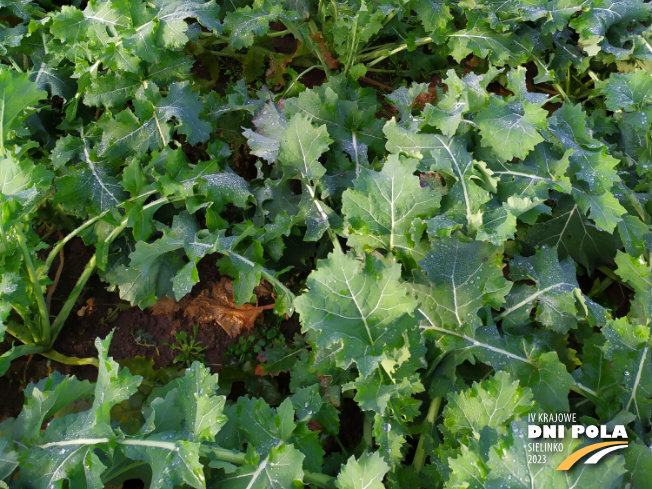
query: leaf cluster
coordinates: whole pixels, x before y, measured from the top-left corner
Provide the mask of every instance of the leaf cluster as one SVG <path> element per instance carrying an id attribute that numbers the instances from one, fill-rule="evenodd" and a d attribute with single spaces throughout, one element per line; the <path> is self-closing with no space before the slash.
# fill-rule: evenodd
<path id="1" fill-rule="evenodd" d="M 155 487 L 357 487 L 647 487 L 652 431 L 652 259 L 652 40 L 650 4 L 639 0 L 614 1 L 372 0 L 215 2 L 202 0 L 134 2 L 91 0 L 81 6 L 12 1 L 0 4 L 0 333 L 21 342 L 0 357 L 0 373 L 20 354 L 48 353 L 89 277 L 95 273 L 125 300 L 144 309 L 166 296 L 180 300 L 199 282 L 198 261 L 216 254 L 219 273 L 232 278 L 235 305 L 253 302 L 260 283 L 273 292 L 275 315 L 298 318 L 302 333 L 292 341 L 261 345 L 259 372 L 288 379 L 278 403 L 246 395 L 228 402 L 218 394 L 217 378 L 194 362 L 182 377 L 144 393 L 140 379 L 108 358 L 108 340 L 98 340 L 99 376 L 95 385 L 56 374 L 28 388 L 24 412 L 0 427 L 0 478 L 20 487 L 101 486 L 135 476 Z M 545 468 L 527 461 L 524 415 L 573 411 L 594 424 L 626 424 L 631 447 L 600 462 L 561 474 L 554 464 L 585 441 L 569 439 Z M 53 320 L 48 299 L 54 257 L 76 236 L 94 251 L 77 285 Z M 35 224 L 50 221 L 65 237 L 53 243 Z M 126 424 L 114 414 L 131 402 L 138 416 Z M 223 84 L 235 61 L 242 68 L 243 80 Z M 88 398 L 81 412 L 61 412 L 67 405 Z M 277 38 L 293 41 L 292 50 L 273 49 Z M 310 78 L 322 71 L 323 84 Z"/>

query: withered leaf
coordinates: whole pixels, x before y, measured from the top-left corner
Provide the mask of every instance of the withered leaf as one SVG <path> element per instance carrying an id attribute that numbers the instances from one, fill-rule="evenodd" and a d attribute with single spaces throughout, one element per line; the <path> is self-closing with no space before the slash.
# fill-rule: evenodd
<path id="1" fill-rule="evenodd" d="M 183 311 L 184 315 L 192 321 L 202 325 L 218 324 L 232 338 L 236 337 L 244 331 L 252 329 L 255 321 L 264 310 L 274 308 L 273 304 L 258 307 L 248 304 L 237 306 L 234 299 L 231 279 L 224 277 L 218 283 L 214 283 L 210 289 L 205 289 L 196 298 L 185 298 L 178 302 L 166 297 L 158 301 L 151 309 L 154 314 L 171 314 L 177 311 Z"/>
<path id="2" fill-rule="evenodd" d="M 323 58 L 329 69 L 335 69 L 339 67 L 339 60 L 333 57 L 332 53 L 329 50 L 321 33 L 314 33 L 310 34 L 310 38 L 316 43 L 319 50 Z"/>

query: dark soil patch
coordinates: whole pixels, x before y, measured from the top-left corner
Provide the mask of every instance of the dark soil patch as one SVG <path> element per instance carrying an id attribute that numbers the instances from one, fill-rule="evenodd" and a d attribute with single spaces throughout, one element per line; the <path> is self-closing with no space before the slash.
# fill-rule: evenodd
<path id="1" fill-rule="evenodd" d="M 182 310 L 171 314 L 154 314 L 150 309 L 142 310 L 137 307 L 129 307 L 119 299 L 118 294 L 107 292 L 98 278 L 91 286 L 86 303 L 92 298 L 92 310 L 86 312 L 81 316 L 71 316 L 55 344 L 55 349 L 66 355 L 84 357 L 97 355 L 94 345 L 96 337 L 104 337 L 113 329 L 114 333 L 109 353 L 116 360 L 132 358 L 139 356 L 154 360 L 155 369 L 174 365 L 174 359 L 180 351 L 171 349 L 167 344 L 175 344 L 175 334 L 184 331 L 190 339 L 193 335 L 193 327 L 197 324 L 185 317 Z M 203 351 L 207 366 L 211 366 L 214 371 L 222 362 L 222 358 L 226 348 L 234 341 L 218 324 L 208 325 L 199 325 L 196 339 L 207 349 Z M 204 258 L 198 265 L 200 281 L 191 292 L 192 297 L 197 296 L 203 290 L 210 287 L 221 278 L 216 266 L 217 255 Z"/>
<path id="2" fill-rule="evenodd" d="M 142 357 L 153 360 L 155 368 L 175 366 L 180 368 L 184 366 L 174 364 L 174 359 L 180 352 L 165 345 L 175 343 L 174 334 L 183 331 L 191 338 L 195 324 L 180 311 L 167 315 L 154 315 L 151 309 L 143 310 L 130 306 L 119 298 L 118 294 L 106 291 L 106 285 L 95 275 L 70 315 L 54 345 L 55 350 L 65 355 L 77 357 L 96 357 L 95 339 L 105 337 L 114 329 L 109 354 L 117 361 Z M 24 402 L 23 390 L 31 382 L 36 382 L 56 370 L 65 375 L 73 375 L 83 379 L 96 380 L 97 370 L 91 366 L 70 366 L 57 363 L 38 355 L 15 360 L 5 376 L 0 377 L 0 390 L 3 394 L 4 402 L 0 404 L 0 421 L 18 415 Z M 82 241 L 73 241 L 66 246 L 64 266 L 52 300 L 52 310 L 55 314 L 60 308 L 92 252 L 84 247 Z M 225 350 L 238 338 L 231 338 L 218 324 L 200 324 L 196 338 L 204 348 L 205 363 L 215 373 L 222 363 Z M 204 258 L 198 265 L 200 281 L 191 292 L 190 296 L 197 296 L 222 278 L 216 266 L 218 254 Z M 0 354 L 9 349 L 10 341 L 8 337 L 0 347 Z M 298 325 L 289 325 L 289 330 L 296 330 Z M 256 324 L 265 318 L 263 314 Z M 58 263 L 52 267 L 56 271 Z"/>
<path id="3" fill-rule="evenodd" d="M 302 84 L 308 88 L 313 88 L 322 85 L 326 80 L 326 73 L 321 69 L 312 69 L 302 76 L 299 80 Z"/>

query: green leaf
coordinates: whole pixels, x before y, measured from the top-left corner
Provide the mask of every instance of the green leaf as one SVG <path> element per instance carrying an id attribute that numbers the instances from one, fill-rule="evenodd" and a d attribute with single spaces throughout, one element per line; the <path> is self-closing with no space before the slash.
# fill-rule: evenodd
<path id="1" fill-rule="evenodd" d="M 505 426 L 508 422 L 522 418 L 534 409 L 531 390 L 519 386 L 518 381 L 514 381 L 508 373 L 499 371 L 492 377 L 480 383 L 475 382 L 468 390 L 451 394 L 448 398 L 448 403 L 444 411 L 444 426 L 458 436 L 463 435 L 467 437 L 473 433 L 479 434 L 486 426 L 502 434 L 506 433 Z"/>
<path id="2" fill-rule="evenodd" d="M 115 169 L 110 166 L 106 159 L 99 159 L 94 150 L 89 151 L 86 140 L 82 139 L 83 149 L 82 162 L 78 163 L 68 174 L 56 179 L 55 184 L 58 192 L 53 201 L 62 204 L 63 208 L 73 213 L 84 217 L 88 215 L 92 216 L 121 205 L 129 196 L 122 186 L 116 175 Z"/>
<path id="3" fill-rule="evenodd" d="M 303 466 L 304 455 L 291 445 L 284 445 L 272 448 L 268 455 L 255 464 L 248 464 L 239 468 L 233 473 L 221 479 L 220 486 L 226 489 L 285 489 L 293 486 L 295 481 L 302 481 L 304 476 Z"/>
<path id="4" fill-rule="evenodd" d="M 72 45 L 82 44 L 86 40 L 106 45 L 117 30 L 128 29 L 131 25 L 131 19 L 114 8 L 112 2 L 104 2 L 90 1 L 83 11 L 71 6 L 63 6 L 52 22 L 51 33 L 58 39 Z"/>
<path id="5" fill-rule="evenodd" d="M 368 6 L 365 0 L 361 0 L 358 4 L 348 6 L 343 9 L 336 7 L 333 15 L 334 21 L 327 25 L 330 29 L 336 53 L 342 61 L 346 60 L 346 69 L 351 67 L 353 54 L 358 52 L 360 48 L 370 41 L 372 37 L 379 33 L 383 26 L 383 21 L 388 12 L 372 6 Z"/>
<path id="6" fill-rule="evenodd" d="M 36 165 L 32 162 L 28 161 L 16 161 L 13 156 L 0 158 L 0 205 L 6 207 L 5 203 L 15 202 L 24 207 L 34 203 L 40 193 L 49 188 L 49 183 L 52 178 L 52 173 L 47 170 L 41 165 Z M 4 215 L 2 220 L 7 219 L 8 215 Z"/>
<path id="7" fill-rule="evenodd" d="M 448 457 L 448 465 L 451 471 L 447 481 L 453 487 L 463 487 L 471 489 L 484 489 L 484 485 L 486 481 L 487 470 L 478 450 L 461 444 L 460 453 L 456 458 Z"/>
<path id="8" fill-rule="evenodd" d="M 382 480 L 390 468 L 382 457 L 377 453 L 362 455 L 357 461 L 352 455 L 347 461 L 337 478 L 336 486 L 340 489 L 383 489 Z"/>
<path id="9" fill-rule="evenodd" d="M 565 103 L 549 120 L 549 130 L 560 142 L 564 150 L 574 150 L 570 158 L 572 175 L 583 182 L 583 187 L 588 188 L 590 195 L 581 188 L 576 188 L 576 192 L 586 194 L 586 199 L 597 199 L 591 195 L 596 192 L 600 197 L 611 190 L 614 184 L 620 181 L 615 168 L 619 161 L 608 154 L 606 146 L 594 138 L 589 128 L 587 117 L 579 104 L 575 105 Z M 620 212 L 620 216 L 626 211 L 616 202 L 607 204 L 607 195 L 601 205 L 596 207 L 593 212 L 598 213 L 597 207 L 609 206 L 613 208 L 613 212 Z M 597 225 L 611 232 L 617 223 L 602 225 L 610 219 L 595 217 L 595 222 L 601 222 Z M 587 202 L 580 205 L 584 212 L 588 212 L 590 206 Z M 602 212 L 602 216 L 607 216 L 608 212 Z M 616 200 L 612 198 L 608 200 Z"/>
<path id="10" fill-rule="evenodd" d="M 390 400 L 395 400 L 409 397 L 424 390 L 423 386 L 416 376 L 410 378 L 404 377 L 389 383 L 384 382 L 383 374 L 378 372 L 370 376 L 357 381 L 349 385 L 354 386 L 357 390 L 355 399 L 362 410 L 375 412 L 382 416 L 385 415 Z M 400 456 L 400 450 L 392 457 Z M 344 386 L 346 390 L 350 386 Z"/>
<path id="11" fill-rule="evenodd" d="M 249 399 L 244 397 L 239 399 L 237 404 L 238 426 L 246 435 L 247 442 L 253 445 L 262 456 L 268 455 L 270 449 L 289 438 L 296 426 L 294 422 L 294 411 L 290 400 L 286 399 L 275 411 L 263 399 Z"/>
<path id="12" fill-rule="evenodd" d="M 295 114 L 288 123 L 280 140 L 279 159 L 288 172 L 289 176 L 297 174 L 301 177 L 316 181 L 324 175 L 326 170 L 319 162 L 319 157 L 328 150 L 329 144 L 333 141 L 329 138 L 325 124 L 316 128 L 312 126 L 309 119 L 299 114 Z"/>
<path id="13" fill-rule="evenodd" d="M 618 233 L 627 253 L 633 257 L 637 257 L 644 253 L 647 236 L 650 232 L 650 228 L 638 218 L 630 215 L 624 215 L 618 225 Z"/>
<path id="14" fill-rule="evenodd" d="M 356 82 L 341 75 L 330 77 L 328 81 L 318 87 L 303 92 L 296 98 L 287 100 L 285 104 L 288 116 L 292 116 L 297 113 L 312 118 L 315 122 L 326 125 L 330 137 L 333 141 L 332 150 L 347 153 L 356 166 L 364 165 L 374 157 L 383 154 L 385 140 L 381 134 L 382 121 L 375 118 L 376 113 L 380 107 L 375 90 L 367 88 L 360 88 Z"/>
<path id="15" fill-rule="evenodd" d="M 629 473 L 625 476 L 626 480 L 631 481 L 632 487 L 643 487 L 652 475 L 652 453 L 647 446 L 636 443 L 630 443 L 627 450 L 623 454 L 625 457 L 625 467 Z"/>
<path id="16" fill-rule="evenodd" d="M 605 98 L 605 104 L 608 110 L 615 111 L 621 110 L 628 111 L 633 111 L 642 110 L 652 104 L 652 74 L 642 70 L 624 74 L 614 73 L 609 77 L 603 90 Z"/>
<path id="17" fill-rule="evenodd" d="M 0 439 L 0 481 L 7 480 L 18 466 L 18 456 L 16 452 L 11 449 L 11 443 L 7 440 Z"/>
<path id="18" fill-rule="evenodd" d="M 422 305 L 438 325 L 446 327 L 460 328 L 464 325 L 473 329 L 479 325 L 478 311 L 487 304 L 498 308 L 502 304 L 504 295 L 510 290 L 511 284 L 504 279 L 502 271 L 502 247 L 479 241 L 464 242 L 454 237 L 434 241 L 433 250 L 418 264 L 426 274 L 422 277 L 416 274 L 417 283 L 414 289 Z"/>
<path id="19" fill-rule="evenodd" d="M 107 355 L 112 333 L 104 340 L 97 338 L 95 343 L 99 353 L 99 365 L 98 376 L 93 399 L 90 409 L 51 420 L 44 431 L 40 431 L 41 425 L 35 431 L 39 438 L 27 441 L 27 448 L 22 451 L 20 478 L 29 482 L 32 487 L 45 488 L 51 487 L 58 481 L 69 479 L 76 479 L 87 487 L 99 488 L 99 477 L 106 467 L 100 461 L 94 451 L 107 453 L 110 449 L 103 443 L 96 447 L 98 439 L 110 439 L 114 437 L 111 425 L 111 411 L 114 406 L 127 399 L 136 392 L 143 378 L 131 375 L 128 369 L 121 370 L 116 362 Z M 55 394 L 66 396 L 61 398 L 53 397 L 54 406 L 44 399 L 45 407 L 49 404 L 50 409 L 57 407 L 57 401 L 70 400 L 73 394 L 65 389 L 76 385 L 49 384 L 45 382 L 42 387 L 55 387 Z M 32 428 L 44 412 L 40 411 L 32 421 Z M 86 395 L 85 389 L 75 393 L 78 395 Z M 85 470 L 84 465 L 88 465 L 89 470 Z"/>
<path id="20" fill-rule="evenodd" d="M 526 58 L 531 47 L 529 42 L 518 39 L 513 33 L 505 32 L 498 32 L 489 27 L 480 16 L 468 14 L 469 22 L 465 29 L 456 30 L 453 34 L 448 34 L 448 45 L 452 57 L 459 63 L 471 53 L 481 58 L 486 58 L 493 66 L 502 66 L 507 64 L 514 66 L 520 63 Z"/>
<path id="21" fill-rule="evenodd" d="M 652 316 L 652 272 L 647 261 L 643 256 L 635 257 L 618 251 L 616 255 L 615 261 L 618 267 L 616 273 L 631 286 L 636 293 L 635 300 L 644 311 L 645 317 L 648 322 Z"/>
<path id="22" fill-rule="evenodd" d="M 467 139 L 460 137 L 449 138 L 435 134 L 416 133 L 399 126 L 393 118 L 385 124 L 383 131 L 387 138 L 387 149 L 392 153 L 401 153 L 421 160 L 419 167 L 420 171 L 442 173 L 453 178 L 453 184 L 442 200 L 442 210 L 451 221 L 461 223 L 465 221 L 471 232 L 475 231 L 480 225 L 482 221 L 481 206 L 491 199 L 489 193 L 484 187 L 484 182 L 488 180 L 488 174 L 483 164 L 475 161 L 466 149 Z"/>
<path id="23" fill-rule="evenodd" d="M 525 101 L 521 103 L 504 101 L 496 97 L 491 97 L 489 107 L 479 112 L 473 121 L 479 126 L 482 137 L 482 143 L 490 147 L 501 160 L 509 161 L 516 157 L 522 159 L 539 143 L 544 140 L 539 131 L 545 127 L 548 113 L 538 105 Z"/>
<path id="24" fill-rule="evenodd" d="M 152 243 L 138 242 L 135 249 L 129 256 L 129 266 L 116 266 L 105 274 L 105 279 L 119 288 L 121 297 L 126 300 L 145 308 L 164 296 L 174 297 L 178 300 L 185 296 L 199 280 L 196 265 L 200 258 L 217 249 L 217 236 L 206 235 L 201 232 L 195 219 L 187 213 L 183 212 L 174 217 L 172 227 L 164 230 L 162 237 Z M 187 255 L 189 262 L 184 261 Z"/>
<path id="25" fill-rule="evenodd" d="M 580 34 L 580 44 L 588 54 L 594 54 L 601 49 L 595 46 L 603 41 L 609 29 L 615 25 L 626 25 L 635 20 L 641 21 L 649 17 L 649 6 L 641 0 L 597 0 L 579 16 L 570 22 L 570 26 Z"/>
<path id="26" fill-rule="evenodd" d="M 225 30 L 230 33 L 230 44 L 234 49 L 239 49 L 251 46 L 254 41 L 254 34 L 260 36 L 266 34 L 269 30 L 269 23 L 275 21 L 284 14 L 283 9 L 281 5 L 272 3 L 268 0 L 258 0 L 254 3 L 253 8 L 248 6 L 240 8 L 232 12 L 228 12 L 225 18 L 224 23 Z"/>
<path id="27" fill-rule="evenodd" d="M 557 332 L 564 333 L 577 326 L 577 314 L 576 301 L 574 293 L 578 288 L 574 263 L 569 259 L 559 262 L 556 249 L 544 247 L 534 255 L 527 258 L 516 256 L 510 263 L 510 276 L 515 282 L 520 281 L 532 282 L 535 284 L 520 283 L 516 285 L 508 295 L 504 310 L 496 319 L 503 319 L 503 324 L 513 326 L 529 322 L 532 309 L 536 308 L 536 320 L 545 326 Z"/>
<path id="28" fill-rule="evenodd" d="M 407 438 L 409 435 L 406 424 L 399 422 L 391 413 L 387 413 L 384 417 L 378 414 L 374 416 L 373 428 L 372 432 L 375 442 L 379 447 L 375 453 L 379 455 L 393 467 L 400 467 L 401 462 L 405 456 L 407 445 Z M 396 395 L 404 395 L 397 390 Z M 409 397 L 409 390 L 407 394 Z"/>
<path id="29" fill-rule="evenodd" d="M 572 187 L 567 172 L 570 163 L 569 158 L 573 151 L 569 150 L 563 153 L 559 151 L 551 145 L 546 143 L 539 143 L 522 163 L 508 163 L 493 159 L 487 162 L 495 177 L 500 178 L 496 188 L 501 201 L 505 202 L 512 198 L 519 197 L 523 198 L 528 197 L 537 205 L 537 215 L 523 220 L 529 224 L 533 224 L 538 213 L 549 213 L 548 209 L 537 204 L 548 199 L 550 190 L 555 190 L 562 193 L 571 193 Z"/>
<path id="30" fill-rule="evenodd" d="M 102 140 L 97 149 L 99 155 L 111 158 L 125 158 L 132 155 L 144 153 L 152 149 L 159 149 L 168 144 L 171 138 L 171 126 L 162 121 L 157 124 L 157 120 L 153 116 L 154 112 L 150 110 L 149 116 L 139 119 L 131 110 L 127 109 L 120 112 L 115 118 L 103 117 L 97 124 L 103 130 Z"/>
<path id="31" fill-rule="evenodd" d="M 190 18 L 196 19 L 201 25 L 214 32 L 221 33 L 222 26 L 218 20 L 218 14 L 220 10 L 220 6 L 216 4 L 215 0 L 206 1 L 204 0 L 153 0 L 152 3 L 156 9 L 159 21 L 164 27 L 164 35 L 166 29 L 172 30 L 176 28 L 175 24 Z"/>
<path id="32" fill-rule="evenodd" d="M 404 86 L 403 85 L 384 97 L 398 110 L 402 125 L 406 126 L 417 121 L 412 115 L 413 108 L 415 100 L 420 94 L 425 94 L 429 93 L 428 86 L 426 83 L 420 83 L 412 82 L 409 88 Z"/>
<path id="33" fill-rule="evenodd" d="M 482 75 L 469 74 L 460 79 L 454 70 L 447 70 L 447 76 L 444 80 L 448 89 L 446 92 L 438 92 L 439 101 L 436 105 L 427 105 L 424 110 L 426 123 L 440 129 L 444 135 L 453 136 L 464 118 L 464 114 L 470 111 L 475 111 L 485 107 L 488 96 L 486 87 L 500 71 L 491 66 L 488 72 Z"/>
<path id="34" fill-rule="evenodd" d="M 77 400 L 92 396 L 94 392 L 94 386 L 87 381 L 81 381 L 73 377 L 65 377 L 56 371 L 47 378 L 40 381 L 36 384 L 30 384 L 25 391 L 25 404 L 17 421 L 21 433 L 14 433 L 25 441 L 34 442 L 38 441 L 44 421 Z"/>
<path id="35" fill-rule="evenodd" d="M 264 105 L 264 106 L 252 121 L 256 128 L 255 132 L 250 129 L 245 129 L 243 134 L 248 140 L 248 144 L 253 154 L 265 159 L 269 163 L 274 163 L 277 159 L 281 140 L 284 132 L 287 126 L 287 121 L 284 117 L 284 111 L 281 110 L 274 104 L 270 102 Z"/>
<path id="36" fill-rule="evenodd" d="M 620 388 L 618 395 L 624 409 L 634 414 L 637 419 L 635 428 L 638 433 L 645 433 L 650 428 L 650 416 L 652 416 L 652 380 L 648 374 L 652 368 L 652 345 L 649 327 L 638 324 L 633 324 L 626 318 L 620 318 L 609 322 L 607 326 L 602 330 L 606 340 L 602 348 L 606 359 L 613 362 L 614 374 Z"/>
<path id="37" fill-rule="evenodd" d="M 12 131 L 24 130 L 26 115 L 30 112 L 29 107 L 47 96 L 47 93 L 38 89 L 38 84 L 28 81 L 28 75 L 10 70 L 2 69 L 0 72 L 0 156 L 2 156 Z"/>
<path id="38" fill-rule="evenodd" d="M 419 20 L 424 27 L 428 35 L 436 40 L 445 31 L 453 17 L 450 11 L 450 6 L 444 0 L 428 0 L 418 2 L 414 8 L 418 16 Z"/>
<path id="39" fill-rule="evenodd" d="M 428 188 L 422 188 L 418 177 L 414 175 L 417 165 L 417 160 L 390 155 L 380 172 L 363 169 L 354 183 L 355 189 L 346 190 L 342 196 L 342 211 L 345 216 L 345 223 L 348 227 L 347 234 L 349 244 L 361 251 L 369 251 L 380 248 L 389 251 L 397 251 L 408 256 L 415 252 L 416 244 L 412 237 L 413 221 L 417 218 L 430 218 L 439 207 L 440 194 Z"/>
<path id="40" fill-rule="evenodd" d="M 611 234 L 600 230 L 592 223 L 584 215 L 570 197 L 563 197 L 559 201 L 551 217 L 528 228 L 521 238 L 532 247 L 543 246 L 557 248 L 561 260 L 569 256 L 578 263 L 582 265 L 591 273 L 598 265 L 611 263 L 620 244 L 617 238 Z"/>
<path id="41" fill-rule="evenodd" d="M 599 230 L 603 230 L 609 233 L 612 233 L 620 221 L 622 215 L 627 212 L 614 195 L 608 192 L 597 194 L 590 193 L 574 188 L 572 193 L 579 208 L 595 222 Z"/>
<path id="42" fill-rule="evenodd" d="M 338 352 L 334 358 L 339 367 L 348 368 L 352 362 L 356 362 L 363 377 L 369 375 L 379 362 L 384 350 L 400 344 L 404 330 L 413 328 L 417 321 L 409 315 L 415 310 L 416 302 L 408 297 L 405 289 L 399 281 L 401 267 L 397 263 L 381 261 L 369 255 L 365 256 L 364 262 L 357 261 L 351 253 L 345 255 L 339 250 L 330 254 L 328 258 L 319 262 L 318 268 L 310 274 L 307 281 L 308 291 L 296 299 L 295 306 L 300 315 L 304 331 L 312 331 L 317 348 L 328 348 L 336 344 L 346 345 L 345 349 Z"/>
<path id="43" fill-rule="evenodd" d="M 210 374 L 209 369 L 198 362 L 193 362 L 192 366 L 186 370 L 184 376 L 172 384 L 178 389 L 177 400 L 185 420 L 185 428 L 190 434 L 190 440 L 197 442 L 206 441 L 214 441 L 215 436 L 227 419 L 222 414 L 225 403 L 225 397 L 214 395 L 218 388 L 218 376 Z"/>
<path id="44" fill-rule="evenodd" d="M 75 96 L 77 89 L 76 83 L 71 79 L 72 69 L 68 68 L 61 68 L 43 61 L 36 61 L 34 67 L 30 72 L 28 78 L 37 85 L 39 90 L 47 90 L 50 94 L 59 96 L 68 101 Z"/>
<path id="45" fill-rule="evenodd" d="M 98 123 L 103 130 L 102 140 L 98 148 L 99 155 L 118 158 L 145 152 L 150 149 L 160 149 L 170 143 L 172 126 L 169 122 L 173 117 L 181 124 L 175 130 L 179 133 L 186 135 L 188 142 L 193 145 L 207 140 L 211 131 L 211 125 L 199 116 L 204 107 L 187 82 L 171 83 L 168 95 L 163 97 L 154 83 L 145 84 L 137 91 L 134 103 L 134 114 L 128 109 L 121 111 L 114 120 L 109 116 L 103 118 Z"/>
<path id="46" fill-rule="evenodd" d="M 291 314 L 294 309 L 294 295 L 277 277 L 278 273 L 263 266 L 260 257 L 247 256 L 236 249 L 240 239 L 231 237 L 217 241 L 217 251 L 228 256 L 228 266 L 221 260 L 220 270 L 231 275 L 234 279 L 234 298 L 237 305 L 241 305 L 252 299 L 254 287 L 258 285 L 262 277 L 272 284 L 276 293 L 275 313 L 280 314 Z M 227 260 L 226 256 L 223 260 Z"/>
<path id="47" fill-rule="evenodd" d="M 426 320 L 422 328 L 436 337 L 438 346 L 444 351 L 449 352 L 460 350 L 469 353 L 465 355 L 460 355 L 455 359 L 460 362 L 471 358 L 470 355 L 498 370 L 508 371 L 525 386 L 530 387 L 538 404 L 542 409 L 552 411 L 569 410 L 568 398 L 569 390 L 573 383 L 573 379 L 568 373 L 564 364 L 560 362 L 558 354 L 554 351 L 553 340 L 550 334 L 538 332 L 536 336 L 528 335 L 515 335 L 508 332 L 501 334 L 495 326 L 482 326 L 474 329 L 467 325 L 455 328 L 451 327 L 447 328 L 439 326 L 423 308 L 418 310 Z"/>
<path id="48" fill-rule="evenodd" d="M 609 361 L 606 357 L 603 349 L 606 339 L 603 334 L 594 334 L 584 341 L 581 359 L 582 365 L 572 374 L 577 383 L 583 387 L 586 392 L 586 396 L 594 403 L 599 417 L 604 420 L 612 419 L 622 408 L 621 403 L 616 399 L 621 389 L 622 370 L 612 368 Z"/>
<path id="49" fill-rule="evenodd" d="M 199 175 L 199 188 L 202 193 L 207 199 L 215 204 L 214 209 L 217 212 L 222 212 L 230 203 L 241 208 L 245 208 L 251 197 L 251 190 L 247 182 L 241 176 L 229 171 L 215 173 L 207 172 L 203 175 Z"/>
<path id="50" fill-rule="evenodd" d="M 127 101 L 133 99 L 136 92 L 143 83 L 139 79 L 128 74 L 118 74 L 114 71 L 110 71 L 101 77 L 98 76 L 91 79 L 90 85 L 84 96 L 84 101 L 87 105 L 96 106 L 102 105 L 109 108 L 114 107 L 122 108 Z"/>
<path id="51" fill-rule="evenodd" d="M 192 366 L 186 370 L 184 376 L 170 382 L 160 390 L 153 391 L 144 410 L 147 415 L 144 423 L 137 434 L 137 442 L 126 446 L 123 451 L 131 460 L 141 460 L 150 465 L 152 473 L 152 487 L 172 489 L 173 485 L 186 484 L 198 488 L 205 487 L 203 468 L 199 460 L 199 442 L 214 442 L 215 436 L 227 420 L 223 413 L 225 402 L 225 397 L 215 395 L 218 380 L 217 375 L 211 375 L 209 369 L 198 362 L 193 362 Z"/>

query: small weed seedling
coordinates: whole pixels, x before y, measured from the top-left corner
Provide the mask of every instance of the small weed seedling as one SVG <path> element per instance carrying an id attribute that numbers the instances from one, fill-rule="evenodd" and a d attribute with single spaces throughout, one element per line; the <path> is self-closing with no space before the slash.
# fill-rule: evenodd
<path id="1" fill-rule="evenodd" d="M 175 340 L 175 344 L 166 343 L 164 344 L 174 350 L 180 350 L 180 352 L 173 360 L 174 364 L 179 363 L 187 367 L 191 365 L 193 361 L 198 361 L 205 364 L 205 356 L 203 352 L 208 348 L 201 345 L 201 342 L 196 340 L 198 328 L 196 324 L 193 328 L 193 333 L 190 339 L 185 331 L 174 334 Z"/>

